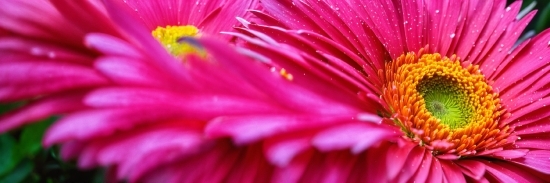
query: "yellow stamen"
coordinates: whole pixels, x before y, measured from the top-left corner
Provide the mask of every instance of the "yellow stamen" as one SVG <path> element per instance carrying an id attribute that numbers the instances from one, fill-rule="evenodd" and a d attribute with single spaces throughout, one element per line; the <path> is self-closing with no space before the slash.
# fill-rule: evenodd
<path id="1" fill-rule="evenodd" d="M 283 68 L 280 70 L 280 75 L 284 77 L 286 79 L 290 81 L 294 80 L 293 79 L 293 75 L 289 73 Z"/>
<path id="2" fill-rule="evenodd" d="M 174 26 L 158 27 L 152 31 L 152 35 L 166 48 L 168 52 L 175 56 L 183 56 L 187 54 L 193 53 L 197 53 L 201 55 L 205 54 L 201 50 L 189 44 L 185 43 L 179 43 L 178 40 L 183 37 L 196 37 L 200 36 L 199 31 L 195 26 L 189 25 L 184 26 Z"/>
<path id="3" fill-rule="evenodd" d="M 439 54 L 423 54 L 421 49 L 420 57 L 413 53 L 404 54 L 395 60 L 386 64 L 385 71 L 379 71 L 380 76 L 386 80 L 382 92 L 382 97 L 390 107 L 389 111 L 398 116 L 395 121 L 410 138 L 417 139 L 420 143 L 432 148 L 435 153 L 454 153 L 462 156 L 472 154 L 487 149 L 495 148 L 503 145 L 511 132 L 509 126 L 498 126 L 499 121 L 507 115 L 506 110 L 501 106 L 499 96 L 486 81 L 483 75 L 479 70 L 477 65 L 468 65 L 463 67 L 456 56 L 442 58 Z M 448 145 L 437 145 L 444 141 Z"/>

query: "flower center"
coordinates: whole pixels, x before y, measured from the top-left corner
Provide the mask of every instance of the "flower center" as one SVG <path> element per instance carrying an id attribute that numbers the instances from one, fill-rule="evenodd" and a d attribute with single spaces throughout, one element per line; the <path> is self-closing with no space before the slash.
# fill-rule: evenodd
<path id="1" fill-rule="evenodd" d="M 419 53 L 420 57 L 413 53 L 408 53 L 385 65 L 385 71 L 380 71 L 380 76 L 386 80 L 382 92 L 382 97 L 387 103 L 394 122 L 406 133 L 408 137 L 433 150 L 434 154 L 452 153 L 461 156 L 472 155 L 485 150 L 497 148 L 509 143 L 507 139 L 512 130 L 506 125 L 498 125 L 502 118 L 510 115 L 501 105 L 498 95 L 486 81 L 484 76 L 475 65 L 468 65 L 463 67 L 456 56 L 450 58 L 442 57 L 438 54 L 425 54 Z"/>
<path id="2" fill-rule="evenodd" d="M 430 78 L 426 77 L 421 80 L 416 87 L 416 89 L 420 94 L 424 100 L 426 109 L 435 117 L 440 120 L 440 122 L 446 125 L 451 129 L 455 129 L 466 126 L 471 119 L 473 111 L 473 107 L 469 105 L 468 97 L 464 91 L 464 88 L 461 88 L 459 83 L 443 76 L 435 75 Z"/>
<path id="3" fill-rule="evenodd" d="M 158 27 L 152 31 L 152 35 L 166 48 L 168 52 L 177 57 L 183 56 L 187 54 L 194 53 L 198 53 L 199 55 L 203 55 L 202 50 L 198 49 L 187 43 L 181 43 L 177 40 L 183 37 L 196 37 L 200 36 L 199 31 L 196 26 L 189 25 L 184 26 L 174 26 Z"/>

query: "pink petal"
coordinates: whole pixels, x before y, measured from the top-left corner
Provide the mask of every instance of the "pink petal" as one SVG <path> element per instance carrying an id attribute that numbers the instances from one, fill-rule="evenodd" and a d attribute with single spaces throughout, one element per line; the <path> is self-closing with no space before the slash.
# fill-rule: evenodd
<path id="1" fill-rule="evenodd" d="M 101 2 L 97 1 L 71 2 L 52 1 L 52 4 L 55 6 L 62 16 L 75 26 L 87 31 L 92 32 L 101 32 L 113 35 L 119 36 L 115 26 L 109 19 L 106 12 L 105 8 Z M 89 23 L 93 21 L 93 24 Z"/>
<path id="2" fill-rule="evenodd" d="M 371 146 L 380 142 L 395 138 L 401 135 L 395 129 L 391 128 L 387 128 L 386 126 L 367 123 L 349 123 L 336 126 L 320 132 L 312 139 L 312 145 L 322 151 L 327 151 L 345 149 L 350 148 L 353 153 L 359 153 L 363 151 Z"/>
<path id="3" fill-rule="evenodd" d="M 171 78 L 175 79 L 186 78 L 186 76 L 181 67 L 180 63 L 176 62 L 173 56 L 170 55 L 151 35 L 150 30 L 140 23 L 138 18 L 132 13 L 133 11 L 121 1 L 104 1 L 105 7 L 111 18 L 124 32 L 129 43 L 139 48 L 147 48 L 146 52 L 143 53 L 151 59 L 149 61 L 159 68 L 162 68 L 164 73 Z"/>
<path id="4" fill-rule="evenodd" d="M 387 165 L 385 166 L 386 168 L 388 178 L 392 179 L 397 176 L 402 169 L 409 155 L 413 149 L 416 145 L 407 141 L 402 145 L 400 145 L 396 144 L 390 147 L 386 156 Z"/>
<path id="5" fill-rule="evenodd" d="M 544 181 L 525 170 L 522 169 L 507 162 L 487 162 L 483 163 L 486 165 L 487 172 L 491 175 L 497 180 L 501 182 L 519 182 L 517 183 L 524 182 L 544 182 Z"/>
<path id="6" fill-rule="evenodd" d="M 419 182 L 426 182 L 427 177 L 431 170 L 432 165 L 432 161 L 436 158 L 430 153 L 431 152 L 425 151 L 424 157 L 421 163 L 417 168 L 415 175 L 413 175 L 412 179 L 408 181 Z"/>
<path id="7" fill-rule="evenodd" d="M 85 88 L 107 84 L 109 82 L 93 70 L 84 67 L 68 64 L 41 63 L 25 62 L 20 62 L 16 63 L 0 63 L 0 84 L 5 87 L 0 88 L 0 101 L 10 101 L 23 99 L 29 97 L 64 91 L 72 89 Z"/>
<path id="8" fill-rule="evenodd" d="M 91 33 L 86 35 L 84 42 L 90 48 L 97 50 L 102 53 L 111 56 L 121 56 L 135 58 L 140 58 L 143 56 L 138 49 L 131 45 L 127 42 L 119 38 L 112 35 L 99 33 Z"/>
<path id="9" fill-rule="evenodd" d="M 124 177 L 124 175 L 132 174 L 135 167 L 141 166 L 142 168 L 149 167 L 151 168 L 163 163 L 167 163 L 176 158 L 189 154 L 195 153 L 199 150 L 198 146 L 204 143 L 200 133 L 189 131 L 185 131 L 171 127 L 168 128 L 151 130 L 147 132 L 135 133 L 132 135 L 123 134 L 128 137 L 117 140 L 111 140 L 111 142 L 102 147 L 98 154 L 98 162 L 104 165 L 114 164 L 118 164 L 119 169 L 118 173 L 120 178 Z"/>
<path id="10" fill-rule="evenodd" d="M 240 74 L 242 78 L 246 80 L 256 87 L 261 88 L 276 100 L 286 104 L 288 106 L 297 110 L 310 109 L 314 108 L 325 114 L 331 114 L 346 113 L 355 110 L 351 107 L 344 104 L 337 103 L 314 92 L 293 84 L 279 76 L 273 74 L 266 68 L 261 66 L 256 63 L 251 62 L 252 60 L 248 59 L 242 55 L 232 52 L 228 45 L 225 45 L 211 39 L 201 39 L 199 41 L 221 64 L 235 72 Z M 247 77 L 253 75 L 256 77 Z M 330 108 L 326 106 L 331 106 Z"/>
<path id="11" fill-rule="evenodd" d="M 548 133 L 538 133 L 540 134 L 526 135 L 522 135 L 514 144 L 516 148 L 535 149 L 539 149 L 550 150 L 550 143 L 547 142 L 550 140 L 550 134 Z"/>
<path id="12" fill-rule="evenodd" d="M 233 138 L 234 142 L 238 144 L 247 144 L 278 133 L 292 131 L 300 129 L 302 130 L 320 127 L 332 124 L 339 123 L 347 117 L 343 116 L 323 116 L 311 115 L 301 116 L 290 114 L 283 114 L 277 115 L 251 115 L 241 116 L 221 117 L 209 122 L 205 130 L 206 135 L 211 138 L 217 138 L 225 136 L 229 136 Z M 310 122 L 315 121 L 315 124 Z M 248 133 L 241 133 L 245 131 Z"/>
<path id="13" fill-rule="evenodd" d="M 43 119 L 55 114 L 60 114 L 73 111 L 85 109 L 85 107 L 82 103 L 83 93 L 62 93 L 57 95 L 48 96 L 26 105 L 19 109 L 5 113 L 0 117 L 0 132 L 4 132 L 24 125 L 38 120 Z"/>
<path id="14" fill-rule="evenodd" d="M 311 147 L 311 136 L 314 134 L 310 131 L 300 131 L 300 133 L 295 133 L 275 136 L 267 139 L 264 143 L 264 149 L 266 158 L 272 163 L 279 167 L 284 167 L 288 165 L 294 158 L 294 157 L 303 152 Z"/>
<path id="15" fill-rule="evenodd" d="M 73 45 L 79 45 L 84 32 L 77 27 L 68 22 L 54 7 L 50 2 L 37 0 L 29 1 L 13 1 L 4 1 L 0 9 L 0 20 L 1 18 L 0 26 L 4 29 L 25 36 L 41 39 L 47 39 L 54 42 L 62 42 Z M 63 39 L 58 39 L 62 37 Z"/>
<path id="16" fill-rule="evenodd" d="M 296 156 L 295 160 L 294 158 L 291 163 L 286 166 L 275 169 L 274 173 L 273 174 L 273 181 L 276 182 L 298 182 L 305 172 L 308 167 L 308 165 L 311 161 L 312 155 L 312 151 Z"/>
<path id="17" fill-rule="evenodd" d="M 441 161 L 442 171 L 443 169 L 444 175 L 444 181 L 445 183 L 445 179 L 448 183 L 466 183 L 466 182 L 465 178 L 460 169 L 457 165 L 452 162 L 454 161 Z"/>
<path id="18" fill-rule="evenodd" d="M 91 53 L 73 48 L 69 48 L 47 42 L 39 41 L 31 39 L 8 37 L 2 37 L 0 40 L 0 50 L 8 52 L 11 54 L 21 56 L 28 56 L 25 58 L 19 58 L 21 59 L 3 57 L 2 62 L 17 62 L 22 61 L 29 62 L 54 62 L 58 63 L 62 62 L 64 63 L 81 64 L 85 66 L 89 66 L 92 62 Z"/>
<path id="19" fill-rule="evenodd" d="M 515 159 L 511 161 L 513 161 L 533 169 L 534 170 L 541 172 L 545 174 L 550 174 L 550 151 L 546 150 L 532 150 L 528 152 L 527 151 L 526 155 L 521 158 Z"/>
<path id="20" fill-rule="evenodd" d="M 431 169 L 429 175 L 427 175 L 427 179 L 426 182 L 431 183 L 438 183 L 443 182 L 443 178 L 444 174 L 442 165 L 441 164 L 439 159 L 434 157 L 432 161 Z"/>
<path id="21" fill-rule="evenodd" d="M 491 154 L 491 155 L 499 157 L 503 159 L 512 159 L 524 157 L 529 151 L 530 150 L 522 149 L 514 149 L 510 150 L 504 150 L 495 152 Z"/>
<path id="22" fill-rule="evenodd" d="M 479 180 L 485 173 L 485 169 L 486 165 L 478 161 L 474 160 L 463 160 L 455 162 L 461 167 L 462 173 L 477 180 Z"/>
<path id="23" fill-rule="evenodd" d="M 81 112 L 66 116 L 49 128 L 44 137 L 43 142 L 44 146 L 50 146 L 54 144 L 74 140 L 81 140 L 110 135 L 119 130 L 131 128 L 139 124 L 149 123 L 153 121 L 159 121 L 171 119 L 181 116 L 181 111 L 174 109 L 167 109 L 159 110 L 159 108 L 154 108 L 143 107 L 139 108 L 132 108 L 108 109 L 88 111 L 81 111 Z"/>
<path id="24" fill-rule="evenodd" d="M 410 153 L 407 158 L 405 162 L 405 165 L 400 173 L 397 178 L 398 182 L 403 182 L 410 181 L 410 180 L 419 169 L 420 166 L 424 160 L 425 149 L 423 147 L 415 146 Z"/>

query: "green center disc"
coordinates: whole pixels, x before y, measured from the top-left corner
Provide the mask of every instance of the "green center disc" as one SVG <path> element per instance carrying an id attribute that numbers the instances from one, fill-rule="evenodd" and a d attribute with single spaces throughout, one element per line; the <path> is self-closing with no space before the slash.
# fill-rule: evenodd
<path id="1" fill-rule="evenodd" d="M 435 117 L 439 119 L 441 123 L 447 125 L 452 129 L 460 128 L 465 126 L 468 124 L 473 112 L 473 108 L 469 104 L 466 91 L 459 86 L 458 82 L 454 81 L 450 78 L 436 75 L 432 77 L 422 79 L 420 83 L 417 86 L 417 90 L 422 96 L 425 102 L 426 109 Z"/>

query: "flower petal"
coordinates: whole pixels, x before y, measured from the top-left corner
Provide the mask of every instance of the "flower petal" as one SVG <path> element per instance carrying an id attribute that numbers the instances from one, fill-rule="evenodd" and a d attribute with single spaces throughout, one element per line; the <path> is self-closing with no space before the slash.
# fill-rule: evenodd
<path id="1" fill-rule="evenodd" d="M 339 125 L 320 132 L 312 139 L 312 145 L 322 151 L 330 151 L 350 148 L 353 154 L 361 152 L 373 145 L 380 142 L 392 139 L 401 135 L 395 129 L 386 127 L 387 126 L 368 123 L 349 123 Z"/>

